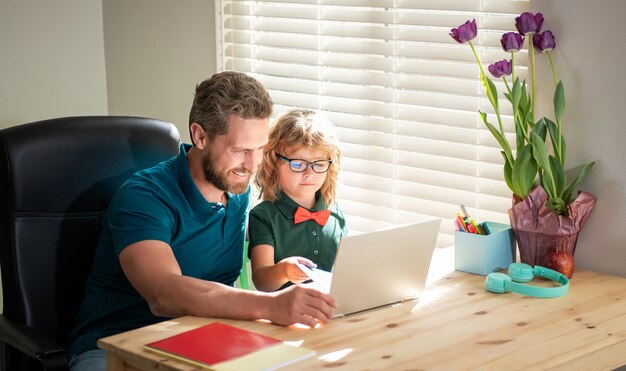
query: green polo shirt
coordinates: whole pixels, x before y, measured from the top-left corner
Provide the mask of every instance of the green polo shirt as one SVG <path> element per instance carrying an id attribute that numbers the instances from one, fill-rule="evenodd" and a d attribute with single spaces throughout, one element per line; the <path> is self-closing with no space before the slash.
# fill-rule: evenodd
<path id="1" fill-rule="evenodd" d="M 319 268 L 331 272 L 341 237 L 348 235 L 344 216 L 338 205 L 334 205 L 330 208 L 331 214 L 324 227 L 313 220 L 308 220 L 298 224 L 294 224 L 294 215 L 299 205 L 285 194 L 281 192 L 277 201 L 273 202 L 264 201 L 251 210 L 249 220 L 249 256 L 251 250 L 258 245 L 266 244 L 274 247 L 274 258 L 275 264 L 286 257 L 299 256 L 304 257 L 316 263 Z M 311 211 L 318 211 L 326 209 L 325 203 L 322 197 L 318 195 L 318 200 Z"/>
<path id="2" fill-rule="evenodd" d="M 148 169 L 136 173 L 115 194 L 104 219 L 99 243 L 95 252 L 94 263 L 86 284 L 86 294 L 73 329 L 69 345 L 68 356 L 77 355 L 87 350 L 96 349 L 97 339 L 162 321 L 167 318 L 154 316 L 147 302 L 131 284 L 124 273 L 118 257 L 121 251 L 133 243 L 144 240 L 158 240 L 169 244 L 183 275 L 232 286 L 240 273 L 250 195 L 250 186 L 244 194 L 228 194 L 228 204 L 208 202 L 197 188 L 190 173 L 186 156 L 191 146 L 183 144 L 179 155 Z M 149 261 L 152 257 L 146 249 L 145 259 Z"/>

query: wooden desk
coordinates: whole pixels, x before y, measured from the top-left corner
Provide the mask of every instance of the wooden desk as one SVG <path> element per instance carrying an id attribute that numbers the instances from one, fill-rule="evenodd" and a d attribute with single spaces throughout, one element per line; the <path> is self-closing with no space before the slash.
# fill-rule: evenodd
<path id="1" fill-rule="evenodd" d="M 484 277 L 460 272 L 452 272 L 427 287 L 423 299 L 333 320 L 329 325 L 316 329 L 286 328 L 258 321 L 240 321 L 184 317 L 99 340 L 99 346 L 108 351 L 109 370 L 157 369 L 162 370 L 190 370 L 194 368 L 142 351 L 142 345 L 215 321 L 219 321 L 288 341 L 301 341 L 303 346 L 318 351 L 316 356 L 291 366 L 293 370 L 314 369 L 335 369 L 339 370 L 386 369 L 398 370 L 413 369 L 537 369 L 590 370 L 611 369 L 626 364 L 626 279 L 577 269 L 572 279 L 569 293 L 562 298 L 543 299 L 527 297 L 512 293 L 492 295 L 483 289 Z"/>

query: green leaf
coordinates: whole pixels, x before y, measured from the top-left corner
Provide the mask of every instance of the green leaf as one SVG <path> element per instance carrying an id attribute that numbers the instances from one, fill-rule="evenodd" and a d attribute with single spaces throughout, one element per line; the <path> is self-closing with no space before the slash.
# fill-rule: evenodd
<path id="1" fill-rule="evenodd" d="M 510 94 L 509 94 L 506 92 L 503 93 L 503 94 L 507 99 L 510 102 L 512 102 L 512 98 L 511 98 Z"/>
<path id="2" fill-rule="evenodd" d="M 524 145 L 525 141 L 526 123 L 524 118 L 522 115 L 522 110 L 520 106 L 520 100 L 522 95 L 520 83 L 518 78 L 516 78 L 511 91 L 511 95 L 514 120 L 516 136 L 516 147 L 518 151 Z"/>
<path id="3" fill-rule="evenodd" d="M 526 81 L 524 80 L 522 84 L 522 96 L 520 100 L 520 104 L 522 108 L 522 116 L 527 124 L 528 126 L 532 127 L 534 123 L 532 121 L 532 116 L 531 112 L 532 104 L 531 98 L 527 91 L 526 86 Z"/>
<path id="4" fill-rule="evenodd" d="M 566 204 L 570 204 L 571 197 L 574 190 L 587 175 L 595 163 L 596 162 L 592 162 L 585 165 L 581 170 L 581 171 L 577 177 L 565 190 L 562 197 Z"/>
<path id="5" fill-rule="evenodd" d="M 541 118 L 533 127 L 531 133 L 533 132 L 537 134 L 541 138 L 544 143 L 546 138 L 547 132 L 545 118 Z"/>
<path id="6" fill-rule="evenodd" d="M 531 142 L 533 151 L 533 155 L 538 165 L 544 172 L 542 179 L 542 185 L 547 194 L 551 197 L 556 197 L 556 193 L 554 181 L 554 177 L 551 170 L 550 162 L 546 146 L 540 136 L 536 132 L 531 132 Z"/>
<path id="7" fill-rule="evenodd" d="M 519 78 L 516 78 L 512 88 L 512 96 L 513 102 L 512 100 L 513 111 L 517 110 L 522 96 L 522 90 L 520 85 Z"/>
<path id="8" fill-rule="evenodd" d="M 548 129 L 550 134 L 551 142 L 556 156 L 562 165 L 565 163 L 566 153 L 566 146 L 565 139 L 561 134 L 561 148 L 559 152 L 558 147 L 559 147 L 558 142 L 558 136 L 559 138 L 558 130 L 558 126 L 552 121 L 547 118 L 543 118 L 547 124 Z"/>
<path id="9" fill-rule="evenodd" d="M 505 153 L 507 159 L 512 163 L 514 162 L 511 149 L 509 144 L 507 140 L 493 125 L 489 123 L 487 119 L 487 115 L 485 112 L 479 111 L 482 120 L 492 134 L 498 142 Z"/>
<path id="10" fill-rule="evenodd" d="M 483 74 L 481 74 L 481 81 L 486 92 L 488 99 L 495 110 L 498 111 L 499 108 L 497 90 L 493 82 L 487 77 Z"/>
<path id="11" fill-rule="evenodd" d="M 515 188 L 519 192 L 515 193 L 522 199 L 526 198 L 531 189 L 537 174 L 537 166 L 532 155 L 532 146 L 529 143 L 518 150 L 516 159 L 512 171 L 512 182 Z"/>
<path id="12" fill-rule="evenodd" d="M 567 153 L 567 146 L 564 137 L 562 137 L 561 144 L 560 157 L 559 159 L 562 165 L 564 166 Z"/>
<path id="13" fill-rule="evenodd" d="M 546 170 L 544 168 L 541 178 L 541 184 L 544 189 L 546 192 L 549 198 L 554 198 L 558 196 L 555 191 L 554 181 L 552 177 L 548 175 Z"/>
<path id="14" fill-rule="evenodd" d="M 518 122 L 517 119 L 515 123 L 516 139 L 516 147 L 519 154 L 519 150 L 524 146 L 525 140 L 522 126 L 524 122 L 525 121 Z"/>
<path id="15" fill-rule="evenodd" d="M 519 197 L 519 195 L 513 184 L 512 179 L 512 165 L 507 158 L 507 157 L 504 151 L 500 151 L 504 159 L 504 178 L 507 185 L 510 190 Z"/>
<path id="16" fill-rule="evenodd" d="M 555 116 L 557 122 L 561 122 L 561 121 L 565 106 L 565 100 L 564 89 L 563 85 L 561 81 L 559 81 L 555 90 L 554 98 L 553 99 Z"/>
<path id="17" fill-rule="evenodd" d="M 533 156 L 541 168 L 549 174 L 550 170 L 549 158 L 547 148 L 544 142 L 540 136 L 536 132 L 532 131 L 531 134 L 531 142 L 533 149 Z"/>
<path id="18" fill-rule="evenodd" d="M 557 158 L 553 156 L 549 156 L 551 171 L 554 177 L 554 183 L 557 196 L 562 196 L 564 191 L 566 182 L 564 169 Z"/>
<path id="19" fill-rule="evenodd" d="M 531 120 L 533 119 L 531 109 L 532 107 L 530 101 L 529 101 L 528 105 L 524 111 L 525 119 L 527 126 L 528 126 L 532 128 L 534 125 L 533 121 Z"/>
<path id="20" fill-rule="evenodd" d="M 520 97 L 519 106 L 522 110 L 527 106 L 528 101 L 528 97 L 526 89 L 526 83 L 524 79 L 524 82 L 520 85 L 521 87 L 521 93 Z M 516 81 L 519 81 L 519 78 L 516 78 Z"/>
<path id="21" fill-rule="evenodd" d="M 567 204 L 562 199 L 558 197 L 553 197 L 555 198 L 549 198 L 546 202 L 546 207 L 550 208 L 551 209 L 558 215 L 568 214 L 567 213 Z"/>

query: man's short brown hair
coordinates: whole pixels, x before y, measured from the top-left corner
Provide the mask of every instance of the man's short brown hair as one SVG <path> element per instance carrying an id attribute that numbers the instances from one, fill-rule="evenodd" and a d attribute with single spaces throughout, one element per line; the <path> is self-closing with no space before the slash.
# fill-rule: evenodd
<path id="1" fill-rule="evenodd" d="M 218 135 L 226 134 L 228 130 L 228 118 L 230 114 L 235 114 L 245 119 L 256 118 L 264 119 L 270 117 L 272 113 L 273 102 L 267 91 L 259 81 L 243 73 L 232 71 L 225 71 L 216 74 L 196 86 L 195 97 L 190 111 L 189 126 L 194 123 L 201 125 L 211 139 Z"/>

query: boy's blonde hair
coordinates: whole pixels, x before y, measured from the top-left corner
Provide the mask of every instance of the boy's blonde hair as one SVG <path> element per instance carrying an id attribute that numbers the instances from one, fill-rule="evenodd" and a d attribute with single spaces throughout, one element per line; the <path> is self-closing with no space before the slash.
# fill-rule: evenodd
<path id="1" fill-rule="evenodd" d="M 325 201 L 327 207 L 333 204 L 336 199 L 337 185 L 340 166 L 341 152 L 333 125 L 323 116 L 311 110 L 299 109 L 293 109 L 278 117 L 270 129 L 269 140 L 264 150 L 263 160 L 257 173 L 255 180 L 260 189 L 260 196 L 263 200 L 273 202 L 277 200 L 280 189 L 278 176 L 278 163 L 280 159 L 277 154 L 284 155 L 285 148 L 292 147 L 299 149 L 304 148 L 312 150 L 320 150 L 326 153 L 328 157 L 332 162 L 320 191 Z"/>

